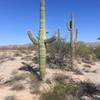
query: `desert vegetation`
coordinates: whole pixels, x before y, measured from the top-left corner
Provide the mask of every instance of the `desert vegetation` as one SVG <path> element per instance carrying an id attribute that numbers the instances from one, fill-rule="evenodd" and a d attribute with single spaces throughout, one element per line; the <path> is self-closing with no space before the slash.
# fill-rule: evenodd
<path id="1" fill-rule="evenodd" d="M 40 25 L 38 37 L 33 35 L 31 31 L 27 32 L 28 36 L 32 43 L 33 44 L 20 45 L 8 46 L 4 46 L 0 47 L 0 100 L 100 100 L 100 49 L 100 45 L 98 46 L 89 46 L 88 43 L 83 42 L 79 41 L 79 34 L 78 30 L 79 28 L 75 26 L 74 21 L 75 20 L 74 15 L 71 15 L 70 19 L 67 23 L 66 29 L 70 34 L 70 40 L 65 40 L 62 36 L 60 28 L 58 28 L 53 37 L 52 37 L 48 39 L 46 36 L 47 35 L 45 21 L 46 21 L 45 14 L 45 0 L 40 0 Z M 68 39 L 67 35 L 66 34 L 67 39 Z"/>

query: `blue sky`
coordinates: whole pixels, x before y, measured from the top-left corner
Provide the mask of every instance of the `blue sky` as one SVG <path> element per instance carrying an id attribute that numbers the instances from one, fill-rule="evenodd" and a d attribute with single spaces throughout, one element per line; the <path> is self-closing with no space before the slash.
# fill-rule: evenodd
<path id="1" fill-rule="evenodd" d="M 100 34 L 100 0 L 46 0 L 46 27 L 48 31 L 49 29 L 49 36 L 52 36 L 59 26 L 61 30 L 61 35 L 62 37 L 66 37 L 66 32 L 68 32 L 66 26 L 66 22 L 69 21 L 71 13 L 75 16 L 75 27 L 78 27 L 79 29 L 79 40 L 82 41 L 91 42 L 96 41 L 96 39 Z M 39 9 L 40 3 L 39 5 L 40 0 L 0 0 L 0 45 L 17 44 L 31 43 L 27 35 L 27 31 L 30 30 L 36 35 L 38 35 L 39 29 Z"/>

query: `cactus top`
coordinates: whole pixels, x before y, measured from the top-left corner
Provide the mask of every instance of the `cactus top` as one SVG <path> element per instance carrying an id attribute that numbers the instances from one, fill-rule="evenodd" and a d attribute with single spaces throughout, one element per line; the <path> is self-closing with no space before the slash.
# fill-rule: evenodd
<path id="1" fill-rule="evenodd" d="M 46 34 L 45 21 L 45 0 L 40 0 L 40 28 L 39 33 L 40 37 L 44 40 L 46 39 Z"/>

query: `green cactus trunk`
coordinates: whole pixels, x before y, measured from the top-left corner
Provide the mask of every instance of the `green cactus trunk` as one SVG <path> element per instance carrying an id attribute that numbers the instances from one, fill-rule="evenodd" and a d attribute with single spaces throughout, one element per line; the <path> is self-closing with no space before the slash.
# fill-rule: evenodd
<path id="1" fill-rule="evenodd" d="M 71 62 L 71 66 L 73 69 L 74 65 L 75 53 L 75 49 L 76 45 L 75 47 L 74 34 L 74 16 L 71 16 L 71 20 L 68 26 L 67 25 L 69 32 L 70 30 L 70 50 Z"/>
<path id="2" fill-rule="evenodd" d="M 57 48 L 57 53 L 60 53 L 61 43 L 60 30 L 60 28 L 58 28 L 57 33 L 57 38 L 58 36 L 56 43 L 57 41 L 57 46 L 56 44 Z"/>
<path id="3" fill-rule="evenodd" d="M 45 20 L 45 0 L 40 0 L 40 27 L 39 34 L 39 38 L 34 37 L 30 31 L 28 31 L 28 35 L 30 39 L 34 45 L 38 45 L 39 49 L 39 65 L 40 79 L 43 80 L 45 76 L 46 70 L 46 44 L 49 43 L 50 43 L 56 40 L 56 37 L 55 36 L 49 39 L 46 39 L 46 35 Z"/>
<path id="4" fill-rule="evenodd" d="M 71 33 L 70 42 L 71 54 L 71 67 L 75 66 L 74 65 L 74 61 L 75 51 L 74 38 L 74 17 L 72 16 L 70 23 Z"/>
<path id="5" fill-rule="evenodd" d="M 45 0 L 41 0 L 40 3 L 40 32 L 39 36 L 40 34 L 39 39 L 39 65 L 40 75 L 40 79 L 41 77 L 42 81 L 45 76 L 45 72 L 46 58 L 46 53 L 45 42 L 46 36 L 45 23 Z"/>
<path id="6" fill-rule="evenodd" d="M 40 79 L 42 79 L 43 80 L 45 76 L 45 72 L 46 58 L 46 50 L 44 42 L 44 40 L 39 40 L 39 67 L 40 75 Z"/>

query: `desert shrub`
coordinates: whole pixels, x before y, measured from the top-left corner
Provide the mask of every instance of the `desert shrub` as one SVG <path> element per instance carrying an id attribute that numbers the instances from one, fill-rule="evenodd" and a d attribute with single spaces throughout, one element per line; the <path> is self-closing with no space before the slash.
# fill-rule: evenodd
<path id="1" fill-rule="evenodd" d="M 100 60 L 100 46 L 98 46 L 94 51 L 95 54 L 98 59 Z"/>
<path id="2" fill-rule="evenodd" d="M 25 87 L 20 83 L 16 83 L 12 85 L 11 90 L 20 91 L 25 89 Z"/>
<path id="3" fill-rule="evenodd" d="M 76 75 L 83 75 L 83 72 L 82 71 L 78 69 L 75 69 L 73 70 Z"/>
<path id="4" fill-rule="evenodd" d="M 67 52 L 66 47 L 67 47 L 65 42 L 62 40 L 58 40 L 60 41 L 56 41 L 47 46 L 47 52 L 51 54 L 54 53 L 52 54 L 56 53 L 63 53 L 61 54 L 65 53 L 64 54 Z M 51 52 L 51 50 L 52 50 L 52 51 Z M 63 51 L 64 52 L 62 52 L 62 51 Z"/>
<path id="5" fill-rule="evenodd" d="M 40 81 L 36 75 L 30 74 L 29 79 L 30 77 L 30 84 L 29 82 L 30 86 L 30 93 L 33 94 L 39 94 L 40 93 L 40 89 L 39 89 L 41 81 Z"/>
<path id="6" fill-rule="evenodd" d="M 60 76 L 61 75 L 57 76 L 53 79 L 56 81 L 56 85 L 54 86 L 53 90 L 47 92 L 42 94 L 41 99 L 42 100 L 80 100 L 77 94 L 78 94 L 78 90 L 77 86 L 74 85 L 74 84 L 70 82 L 66 82 L 66 80 L 65 82 L 66 78 L 64 75 Z"/>
<path id="7" fill-rule="evenodd" d="M 18 50 L 16 53 L 15 51 L 14 57 L 17 57 L 22 56 L 20 52 Z"/>
<path id="8" fill-rule="evenodd" d="M 11 80 L 16 81 L 24 80 L 29 76 L 25 73 L 16 74 L 12 73 L 13 74 L 13 78 L 12 76 Z"/>
<path id="9" fill-rule="evenodd" d="M 91 68 L 91 65 L 85 64 L 84 63 L 84 67 L 89 68 Z"/>
<path id="10" fill-rule="evenodd" d="M 13 96 L 9 96 L 5 97 L 5 100 L 17 100 L 15 96 L 11 95 Z"/>
<path id="11" fill-rule="evenodd" d="M 50 91 L 46 93 L 42 94 L 42 96 L 41 100 L 79 100 L 77 97 L 75 97 L 76 88 L 74 87 L 70 84 L 57 84 L 54 88 L 54 90 L 52 91 Z M 72 98 L 73 99 L 71 99 L 71 98 Z M 75 99 L 76 98 L 78 99 Z"/>
<path id="12" fill-rule="evenodd" d="M 93 70 L 92 73 L 97 73 L 97 70 Z"/>
<path id="13" fill-rule="evenodd" d="M 56 83 L 52 89 L 51 90 L 44 93 L 44 91 L 42 94 L 40 100 L 84 100 L 82 99 L 84 96 L 88 97 L 93 98 L 93 95 L 95 95 L 99 93 L 100 93 L 100 87 L 99 85 L 95 85 L 95 84 L 90 82 L 90 81 L 85 82 L 75 83 L 69 78 L 66 76 L 62 74 L 60 74 L 54 77 L 55 84 Z M 93 100 L 95 100 L 94 98 Z M 99 100 L 98 98 L 97 100 Z"/>
<path id="14" fill-rule="evenodd" d="M 84 44 L 80 44 L 82 45 L 79 45 L 79 47 L 76 52 L 77 52 L 77 56 L 78 54 L 81 58 L 85 58 L 85 60 L 91 60 L 95 61 L 96 59 L 96 57 L 94 53 L 92 48 L 88 47 Z"/>
<path id="15" fill-rule="evenodd" d="M 12 77 L 4 83 L 5 85 L 9 86 L 16 85 L 16 83 L 18 83 L 23 80 L 24 80 L 28 77 L 27 74 L 23 73 L 20 74 L 12 73 L 13 77 Z"/>
<path id="16" fill-rule="evenodd" d="M 78 85 L 80 90 L 80 95 L 87 95 L 91 96 L 95 94 L 100 93 L 100 89 L 99 88 L 100 86 L 95 84 L 88 81 L 89 82 L 82 82 Z"/>
<path id="17" fill-rule="evenodd" d="M 29 44 L 27 48 L 32 51 L 33 49 L 34 51 L 35 46 L 34 48 L 33 44 Z"/>
<path id="18" fill-rule="evenodd" d="M 62 68 L 67 65 L 66 58 L 68 56 L 67 53 L 68 55 L 67 44 L 62 40 L 58 41 L 56 41 L 47 46 L 47 62 L 51 68 L 53 66 L 57 68 Z"/>

